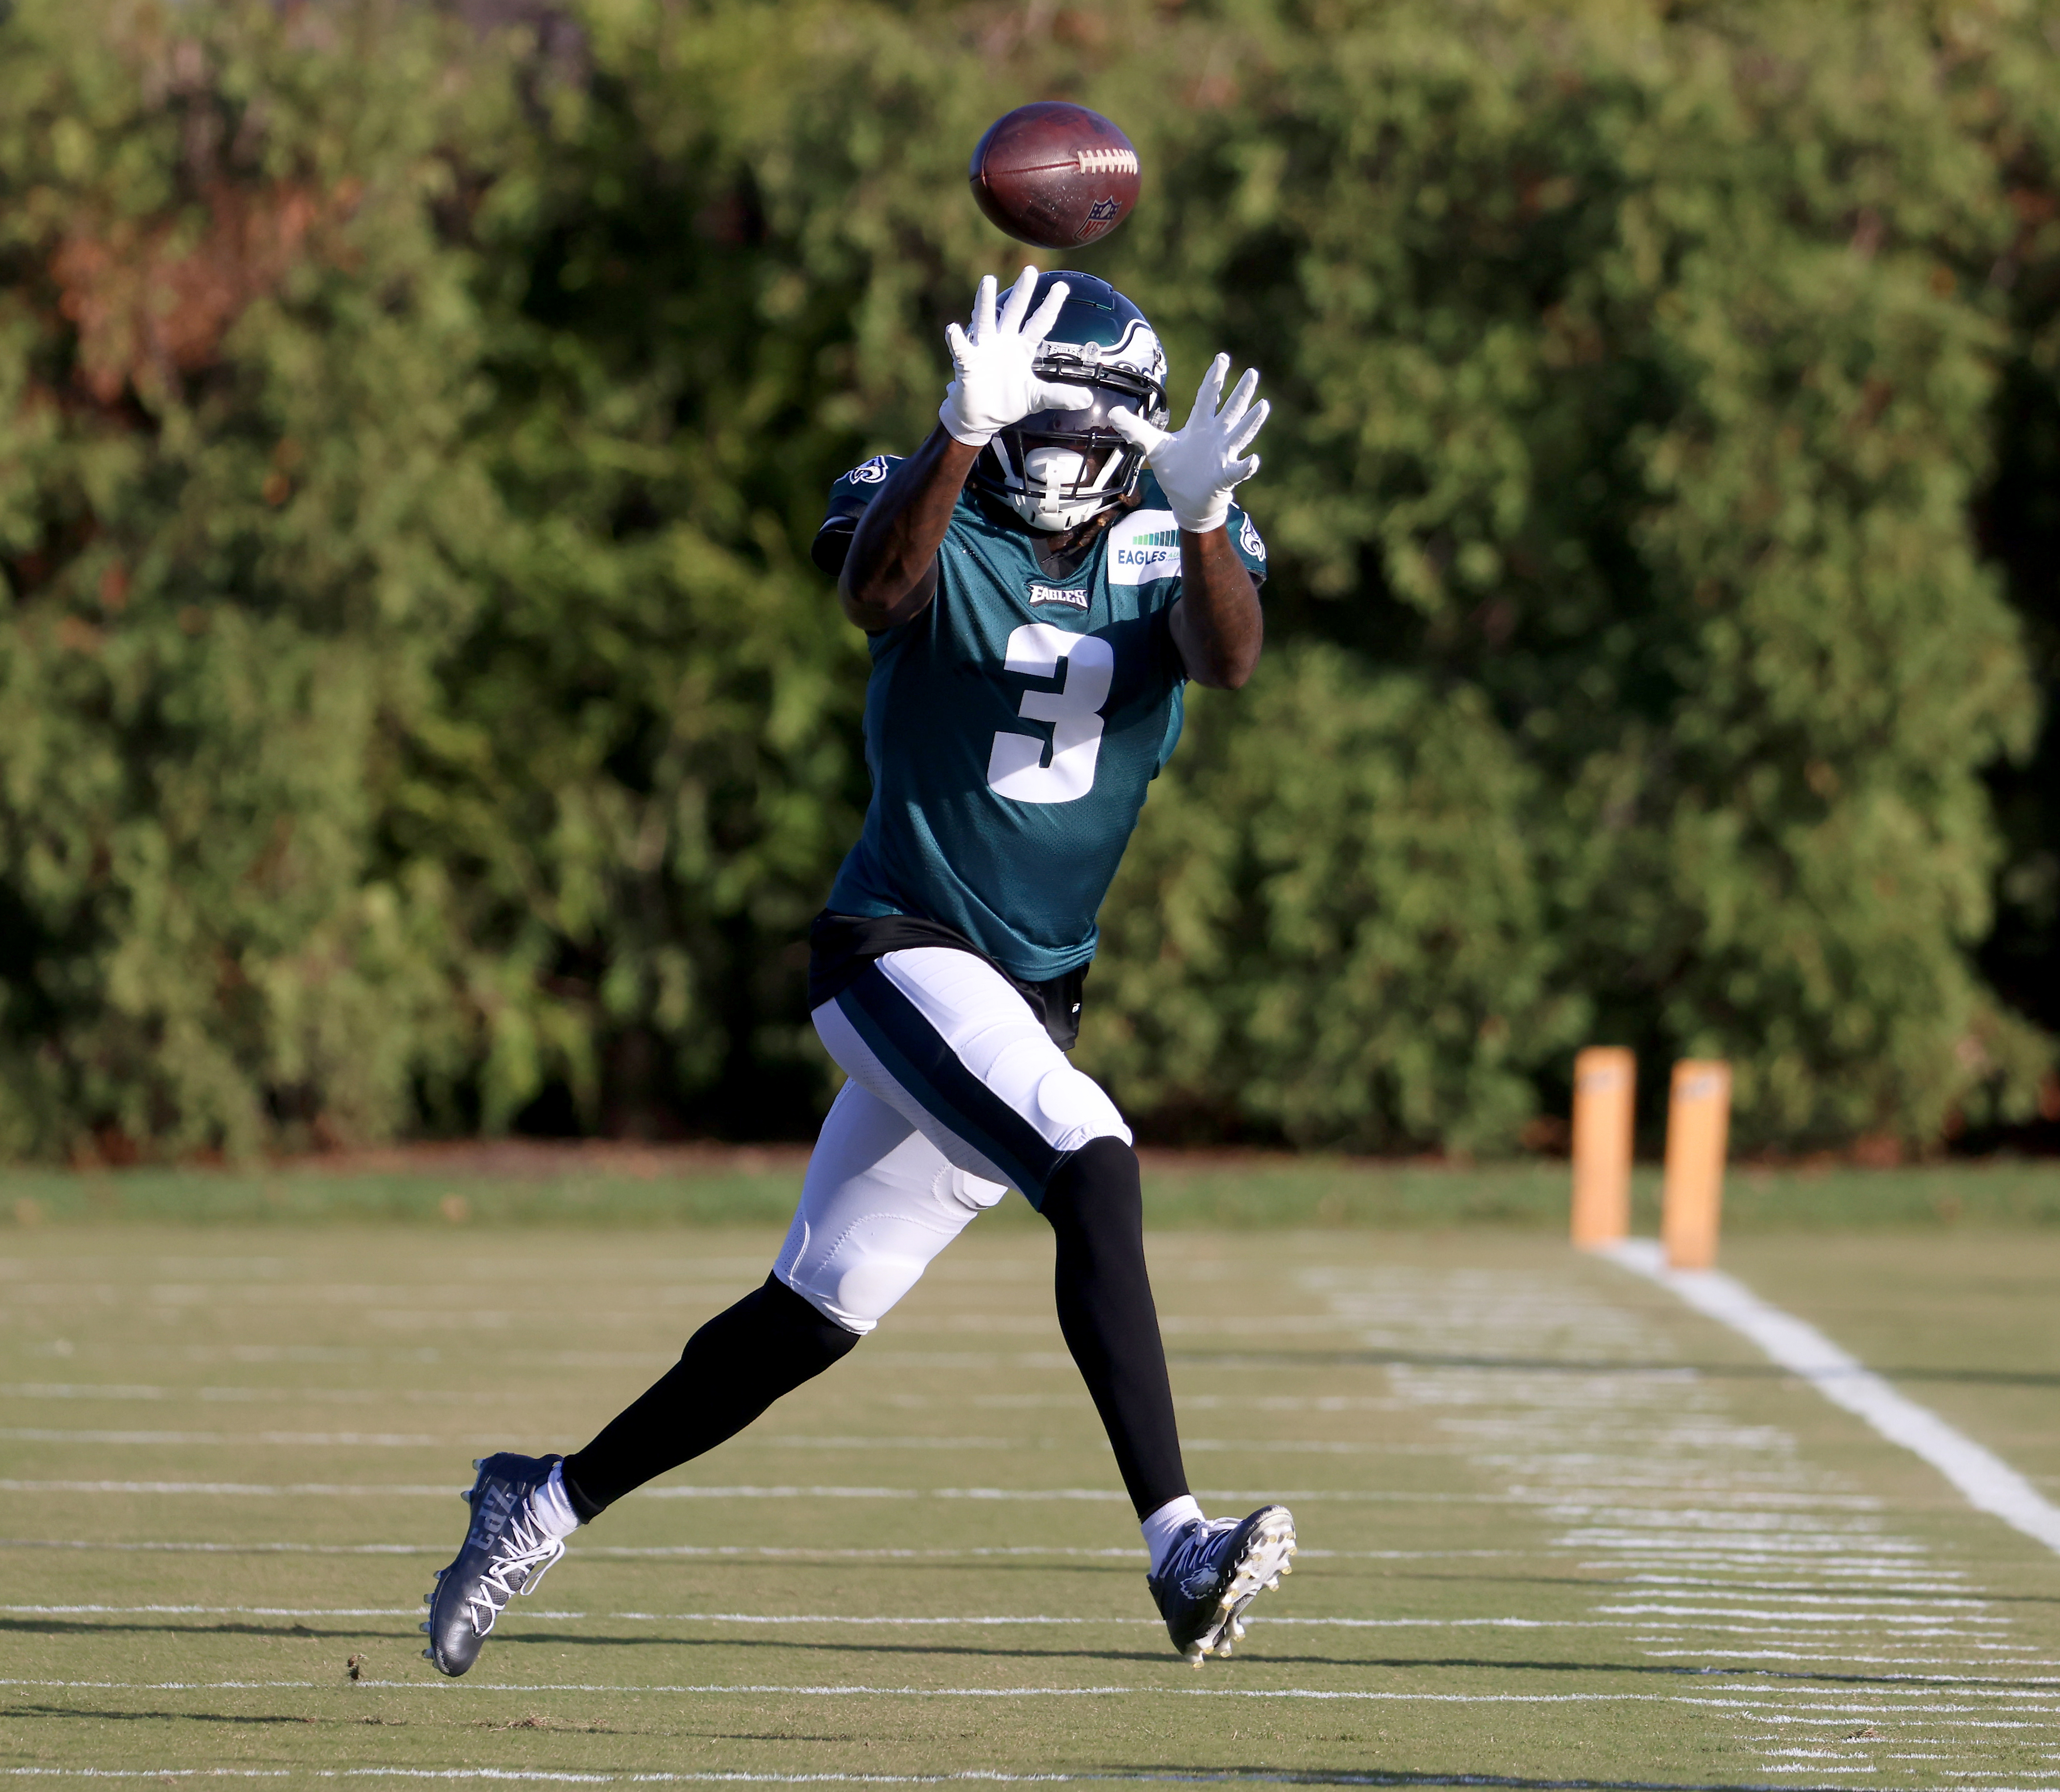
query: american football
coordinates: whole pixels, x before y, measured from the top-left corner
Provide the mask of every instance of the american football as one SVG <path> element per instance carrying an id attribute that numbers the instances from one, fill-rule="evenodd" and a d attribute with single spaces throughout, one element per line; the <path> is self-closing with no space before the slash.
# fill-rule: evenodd
<path id="1" fill-rule="evenodd" d="M 1107 118 L 1069 102 L 1039 102 L 1016 108 L 992 125 L 973 151 L 968 174 L 973 194 L 986 218 L 1016 239 L 1047 249 L 1067 249 L 1096 241 L 1108 234 L 1132 210 L 1140 189 L 1140 163 L 1136 150 L 1124 134 Z"/>

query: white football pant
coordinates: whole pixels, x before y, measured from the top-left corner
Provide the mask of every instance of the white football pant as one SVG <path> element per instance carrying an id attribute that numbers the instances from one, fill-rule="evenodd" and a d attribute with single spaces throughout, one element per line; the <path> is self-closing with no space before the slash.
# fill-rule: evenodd
<path id="1" fill-rule="evenodd" d="M 800 1205 L 773 1269 L 780 1279 L 830 1319 L 857 1334 L 868 1333 L 966 1224 L 1015 1186 L 1036 1205 L 1064 1161 L 1096 1137 L 1132 1138 L 1108 1095 L 1067 1060 L 1020 994 L 992 965 L 967 952 L 925 946 L 886 953 L 812 1016 L 820 1037 L 848 1078 L 827 1117 L 808 1165 Z"/>

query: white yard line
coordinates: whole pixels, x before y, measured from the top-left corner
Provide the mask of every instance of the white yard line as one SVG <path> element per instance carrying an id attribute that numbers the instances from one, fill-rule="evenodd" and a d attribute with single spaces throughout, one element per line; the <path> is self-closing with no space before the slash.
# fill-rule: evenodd
<path id="1" fill-rule="evenodd" d="M 325 1544 L 302 1542 L 263 1542 L 229 1543 L 190 1540 L 135 1540 L 0 1539 L 0 1549 L 58 1550 L 111 1553 L 189 1553 L 222 1555 L 263 1554 L 439 1555 L 450 1554 L 449 1545 L 401 1543 Z"/>
<path id="2" fill-rule="evenodd" d="M 17 1766 L 0 1768 L 0 1775 L 134 1779 L 198 1778 L 384 1778 L 405 1779 L 511 1781 L 574 1784 L 723 1784 L 921 1786 L 956 1784 L 1159 1783 L 1391 1787 L 1402 1783 L 1426 1785 L 1475 1785 L 1499 1783 L 1478 1776 L 1413 1777 L 1404 1782 L 1392 1774 L 1155 1769 L 1012 1773 L 999 1770 L 970 1769 L 924 1774 L 820 1772 L 792 1774 L 737 1770 L 597 1772 L 544 1769 L 368 1767 L 341 1769 L 241 1767 L 123 1769 Z M 1675 1785 L 1653 1783 L 1650 1792 L 1679 1792 Z M 1647 1782 L 1616 1781 L 1613 1786 L 1634 1789 Z M 1889 1758 L 1926 1760 L 1946 1758 L 1928 1755 Z"/>
<path id="3" fill-rule="evenodd" d="M 1064 1614 L 928 1615 L 786 1614 L 686 1611 L 669 1613 L 636 1610 L 602 1611 L 541 1609 L 520 1610 L 513 1615 L 532 1621 L 725 1624 L 749 1626 L 835 1626 L 923 1627 L 1122 1626 L 1161 1627 L 1160 1618 Z M 254 1615 L 297 1618 L 365 1617 L 419 1618 L 421 1606 L 334 1608 L 178 1604 L 0 1604 L 0 1614 L 28 1616 Z M 1633 1628 L 1627 1623 L 1502 1616 L 1447 1619 L 1422 1618 L 1280 1617 L 1268 1615 L 1253 1621 L 1276 1626 L 1355 1630 L 1507 1628 L 1533 1630 Z"/>
<path id="4" fill-rule="evenodd" d="M 423 1607 L 417 1605 L 0 1605 L 0 1611 L 17 1617 L 421 1617 Z M 531 1617 L 586 1617 L 583 1610 L 537 1610 Z"/>
<path id="5" fill-rule="evenodd" d="M 1573 1703 L 1697 1703 L 1679 1695 L 1643 1692 L 1506 1694 L 1455 1694 L 1344 1689 L 1091 1686 L 1082 1686 L 928 1687 L 857 1685 L 527 1683 L 454 1682 L 447 1681 L 308 1680 L 142 1682 L 28 1678 L 0 1679 L 0 1686 L 107 1690 L 206 1691 L 235 1690 L 375 1689 L 452 1697 L 474 1692 L 525 1695 L 557 1693 L 666 1695 L 769 1696 L 995 1699 L 1044 1698 L 1156 1696 L 1435 1704 L 1535 1706 Z"/>
<path id="6" fill-rule="evenodd" d="M 613 1546 L 581 1543 L 579 1552 L 585 1558 L 638 1559 L 655 1559 L 745 1558 L 803 1561 L 958 1560 L 1010 1558 L 1095 1559 L 1136 1563 L 1149 1559 L 1143 1548 L 1025 1545 L 949 1548 L 800 1547 L 724 1545 Z M 122 1540 L 0 1538 L 0 1549 L 47 1550 L 115 1553 L 150 1553 L 449 1555 L 449 1544 L 389 1543 L 329 1544 L 297 1541 L 213 1542 L 188 1540 Z M 1402 1561 L 1502 1559 L 1519 1552 L 1495 1549 L 1413 1550 L 1335 1550 L 1304 1547 L 1298 1551 L 1297 1561 L 1336 1560 Z"/>
<path id="7" fill-rule="evenodd" d="M 1942 1568 L 1919 1540 L 1892 1534 L 1892 1505 L 1829 1471 L 1790 1433 L 1677 1357 L 1679 1326 L 1661 1313 L 1553 1278 L 1463 1271 L 1428 1279 L 1394 1269 L 1336 1265 L 1302 1271 L 1302 1283 L 1358 1322 L 1362 1344 L 1398 1353 L 1387 1375 L 1394 1395 L 1423 1412 L 1512 1499 L 1528 1503 L 1582 1569 L 1607 1575 L 1583 1615 L 1627 1620 L 1634 1653 L 1671 1670 L 1726 1676 L 1729 1695 L 1679 1701 L 1731 1714 L 1769 1785 L 1806 1773 L 1824 1782 L 1882 1784 L 1881 1738 L 1824 1738 L 1806 1770 L 1791 1721 L 1824 1725 L 1892 1713 L 1897 1746 L 1948 1748 L 1959 1762 L 2023 1722 L 2038 1728 L 2056 1714 L 2050 1682 L 2018 1677 L 2050 1668 L 2014 1638 L 2010 1618 L 1964 1574 Z M 1821 1701 L 1795 1682 L 1800 1676 L 1852 1672 L 1877 1680 L 1858 1707 L 1846 1692 Z M 2010 1682 L 1994 1692 L 1970 1682 L 1986 1670 Z"/>
<path id="8" fill-rule="evenodd" d="M 428 1434 L 355 1432 L 296 1432 L 271 1431 L 242 1432 L 0 1427 L 0 1441 L 132 1447 L 226 1447 L 241 1450 L 254 1447 L 449 1449 L 493 1444 L 494 1440 L 475 1437 L 470 1439 Z"/>
<path id="9" fill-rule="evenodd" d="M 639 1488 L 629 1497 L 642 1499 L 715 1499 L 739 1500 L 778 1499 L 902 1499 L 1006 1502 L 1076 1502 L 1128 1503 L 1128 1496 L 1120 1487 L 1022 1489 L 990 1487 L 900 1487 L 798 1485 L 662 1486 Z M 0 1492 L 185 1495 L 225 1496 L 450 1497 L 460 1491 L 455 1479 L 445 1485 L 303 1483 L 275 1484 L 157 1480 L 23 1479 L 0 1478 Z M 1268 1501 L 1303 1504 L 1323 1503 L 1527 1504 L 1519 1496 L 1434 1491 L 1412 1492 L 1375 1490 L 1233 1490 L 1196 1489 L 1199 1499 L 1235 1502 Z"/>
<path id="10" fill-rule="evenodd" d="M 274 1497 L 300 1495 L 356 1497 L 452 1497 L 456 1485 L 353 1485 L 321 1483 L 271 1485 L 206 1482 L 88 1480 L 34 1480 L 0 1479 L 0 1491 L 26 1493 L 97 1493 Z"/>
<path id="11" fill-rule="evenodd" d="M 1606 1251 L 1608 1259 L 1674 1292 L 1687 1304 L 1751 1340 L 1777 1364 L 1813 1385 L 1825 1398 L 1858 1417 L 1882 1436 L 1932 1465 L 1978 1510 L 1991 1514 L 2054 1551 L 2060 1552 L 2060 1509 L 2041 1495 L 2022 1475 L 1930 1411 L 1911 1400 L 1807 1323 L 1771 1305 L 1735 1279 L 1716 1271 L 1675 1271 L 1667 1267 L 1660 1246 L 1651 1240 L 1631 1240 Z"/>

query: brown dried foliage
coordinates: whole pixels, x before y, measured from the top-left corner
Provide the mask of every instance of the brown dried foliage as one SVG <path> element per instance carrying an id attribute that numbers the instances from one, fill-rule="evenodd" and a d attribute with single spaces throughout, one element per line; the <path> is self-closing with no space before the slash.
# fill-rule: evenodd
<path id="1" fill-rule="evenodd" d="M 253 301 L 276 290 L 309 247 L 310 237 L 340 206 L 299 186 L 281 186 L 253 191 L 217 181 L 204 190 L 206 224 L 197 243 L 182 220 L 123 221 L 101 229 L 83 224 L 68 233 L 51 260 L 62 314 L 78 329 L 78 376 L 97 401 L 110 404 L 127 388 L 168 388 L 178 374 L 197 372 L 212 363 L 225 334 Z"/>

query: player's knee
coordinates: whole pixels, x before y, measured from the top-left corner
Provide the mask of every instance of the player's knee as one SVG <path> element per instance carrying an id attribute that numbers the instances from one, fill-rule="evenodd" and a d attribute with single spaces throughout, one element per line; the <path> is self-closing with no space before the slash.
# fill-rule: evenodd
<path id="1" fill-rule="evenodd" d="M 774 1277 L 769 1276 L 762 1292 L 769 1305 L 779 1309 L 780 1328 L 794 1341 L 792 1347 L 798 1363 L 827 1367 L 855 1348 L 860 1334 L 827 1314 Z"/>
<path id="2" fill-rule="evenodd" d="M 1097 1082 L 1068 1064 L 1063 1064 L 1048 1072 L 1036 1085 L 1034 1098 L 1047 1139 L 1060 1152 L 1076 1153 L 1095 1141 L 1110 1140 L 1128 1148 L 1133 1138 L 1115 1104 Z"/>
<path id="3" fill-rule="evenodd" d="M 925 1264 L 906 1259 L 876 1255 L 840 1262 L 833 1260 L 811 1266 L 807 1272 L 790 1272 L 789 1287 L 828 1321 L 855 1338 L 868 1334 L 920 1279 Z"/>
<path id="4" fill-rule="evenodd" d="M 864 1288 L 856 1277 L 836 1273 L 830 1264 L 820 1263 L 778 1267 L 775 1272 L 788 1288 L 826 1323 L 832 1324 L 854 1339 L 871 1332 L 896 1295 L 882 1301 L 879 1291 Z"/>
<path id="5" fill-rule="evenodd" d="M 1040 1210 L 1061 1235 L 1076 1235 L 1090 1240 L 1142 1238 L 1141 1174 L 1136 1155 L 1126 1139 L 1104 1136 L 1093 1139 L 1072 1155 L 1048 1184 Z"/>
<path id="6" fill-rule="evenodd" d="M 775 1267 L 775 1276 L 826 1319 L 856 1336 L 868 1334 L 920 1279 L 930 1263 L 978 1208 L 974 1200 L 964 1197 L 964 1204 L 941 1222 L 928 1223 L 916 1215 L 885 1212 L 870 1213 L 828 1236 L 812 1235 L 801 1218 Z"/>
<path id="7" fill-rule="evenodd" d="M 703 1325 L 687 1348 L 692 1353 L 697 1343 L 713 1346 L 734 1359 L 759 1363 L 797 1383 L 825 1370 L 856 1347 L 858 1333 L 823 1311 L 819 1304 L 774 1274 L 748 1296 Z"/>

